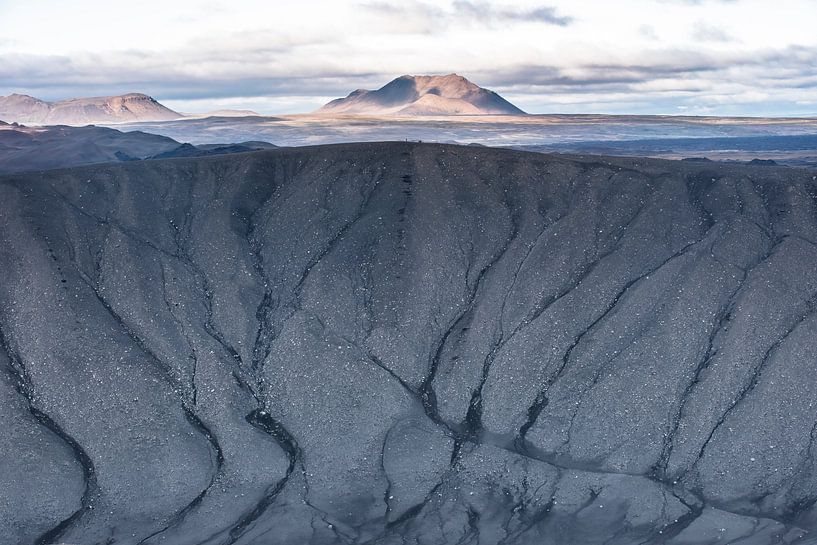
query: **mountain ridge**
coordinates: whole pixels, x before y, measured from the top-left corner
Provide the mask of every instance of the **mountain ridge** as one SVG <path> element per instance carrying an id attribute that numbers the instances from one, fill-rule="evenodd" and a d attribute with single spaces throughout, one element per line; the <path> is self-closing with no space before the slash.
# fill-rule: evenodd
<path id="1" fill-rule="evenodd" d="M 102 123 L 117 123 L 147 121 L 158 121 L 178 119 L 184 116 L 161 104 L 151 96 L 141 93 L 128 93 L 120 95 L 72 98 L 49 102 L 29 95 L 14 93 L 7 96 L 0 96 L 0 119 L 10 122 L 44 125 L 84 125 Z"/>

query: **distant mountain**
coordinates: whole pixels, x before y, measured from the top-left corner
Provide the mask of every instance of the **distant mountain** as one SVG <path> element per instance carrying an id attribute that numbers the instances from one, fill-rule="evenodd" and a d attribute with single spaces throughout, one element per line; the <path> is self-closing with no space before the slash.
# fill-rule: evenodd
<path id="1" fill-rule="evenodd" d="M 0 117 L 8 122 L 33 123 L 39 123 L 45 120 L 51 110 L 52 106 L 46 102 L 28 95 L 16 94 L 11 94 L 10 96 L 0 97 Z"/>
<path id="2" fill-rule="evenodd" d="M 187 157 L 198 157 L 272 149 L 277 147 L 269 142 L 257 141 L 195 145 L 179 142 L 171 138 L 139 131 L 125 132 L 111 128 L 94 126 L 74 127 L 63 125 L 40 127 L 30 127 L 22 125 L 13 125 L 0 121 L 0 174 L 60 168 L 99 163 Z"/>
<path id="3" fill-rule="evenodd" d="M 252 141 L 246 141 L 228 144 L 223 143 L 205 144 L 200 144 L 195 146 L 197 149 L 209 151 L 218 149 L 222 149 L 234 146 L 239 146 L 249 148 L 254 151 L 261 150 L 266 150 L 278 148 L 278 146 L 269 142 L 254 140 Z"/>
<path id="4" fill-rule="evenodd" d="M 257 117 L 262 115 L 252 110 L 246 109 L 222 109 L 201 114 L 196 114 L 192 117 Z"/>
<path id="5" fill-rule="evenodd" d="M 32 170 L 41 170 L 105 162 L 142 159 L 179 148 L 180 143 L 167 137 L 137 131 L 123 132 L 110 128 L 90 126 L 86 127 L 55 126 L 45 127 L 31 127 L 2 124 L 0 128 L 0 173 L 17 172 Z"/>
<path id="6" fill-rule="evenodd" d="M 115 96 L 67 99 L 55 102 L 47 102 L 27 95 L 15 94 L 0 98 L 0 119 L 23 123 L 45 125 L 79 125 L 171 120 L 181 118 L 182 115 L 166 107 L 148 95 L 136 93 Z"/>
<path id="7" fill-rule="evenodd" d="M 360 89 L 354 91 L 346 97 L 333 100 L 319 109 L 316 113 L 327 114 L 394 115 L 483 115 L 488 114 L 525 115 L 523 111 L 492 91 L 482 88 L 455 73 L 443 76 L 418 76 L 404 75 L 373 91 Z"/>
<path id="8" fill-rule="evenodd" d="M 225 144 L 215 144 L 195 146 L 189 143 L 185 143 L 172 150 L 166 151 L 148 158 L 150 159 L 159 159 L 180 158 L 199 157 L 256 151 L 272 149 L 278 147 L 268 142 L 243 142 L 245 143 Z"/>

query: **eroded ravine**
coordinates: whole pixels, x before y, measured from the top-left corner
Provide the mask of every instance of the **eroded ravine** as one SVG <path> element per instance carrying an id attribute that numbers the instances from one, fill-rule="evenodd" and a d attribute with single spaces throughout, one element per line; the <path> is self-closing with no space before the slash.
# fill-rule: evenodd
<path id="1" fill-rule="evenodd" d="M 817 238 L 817 205 L 813 175 L 799 170 L 622 159 L 573 159 L 477 148 L 396 143 L 318 147 L 214 158 L 94 167 L 2 178 L 0 190 L 20 207 L 0 208 L 4 231 L 0 247 L 7 264 L 2 300 L 16 302 L 2 313 L 3 344 L 32 417 L 70 449 L 86 481 L 78 509 L 31 542 L 52 544 L 65 535 L 79 543 L 263 544 L 288 543 L 564 543 L 707 543 L 712 532 L 733 543 L 796 543 L 816 527 L 813 443 L 817 411 L 806 395 L 789 387 L 783 366 L 806 382 L 817 347 L 808 330 L 814 326 L 813 243 Z M 84 343 L 94 395 L 41 409 L 29 392 L 47 386 L 50 396 L 72 395 L 76 387 L 57 376 L 38 339 L 66 334 L 70 327 L 109 336 L 106 323 L 118 330 L 115 344 Z M 164 437 L 147 423 L 131 424 L 126 411 L 108 412 L 109 424 L 130 434 L 109 436 L 146 446 L 133 460 L 112 458 L 92 436 L 100 421 L 75 417 L 109 405 L 176 419 Z M 121 507 L 126 496 L 114 486 L 134 461 L 148 480 L 128 498 L 141 519 Z M 23 304 L 28 273 L 42 292 L 43 305 Z M 694 333 L 672 330 L 672 319 L 700 314 Z M 154 441 L 167 450 L 152 463 L 143 458 Z M 747 484 L 721 474 L 723 467 L 736 468 Z M 156 513 L 151 493 L 173 508 Z M 97 501 L 110 511 L 84 516 Z M 751 317 L 778 308 L 764 324 Z M 781 421 L 776 406 L 785 406 L 792 418 Z M 768 406 L 749 420 L 747 407 Z M 632 416 L 638 406 L 663 409 Z"/>

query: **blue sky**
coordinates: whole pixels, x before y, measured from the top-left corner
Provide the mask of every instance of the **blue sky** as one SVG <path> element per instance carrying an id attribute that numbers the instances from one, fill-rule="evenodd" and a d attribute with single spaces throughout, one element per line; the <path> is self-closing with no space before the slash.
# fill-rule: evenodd
<path id="1" fill-rule="evenodd" d="M 812 0 L 741 0 L 521 1 L 455 0 L 451 1 L 307 0 L 296 2 L 241 0 L 112 2 L 108 1 L 0 0 L 0 94 L 19 92 L 50 99 L 142 91 L 181 111 L 198 112 L 224 108 L 251 108 L 263 113 L 307 112 L 356 88 L 377 88 L 400 74 L 458 73 L 501 94 L 531 113 L 634 113 L 736 115 L 815 115 L 817 110 L 817 7 Z"/>

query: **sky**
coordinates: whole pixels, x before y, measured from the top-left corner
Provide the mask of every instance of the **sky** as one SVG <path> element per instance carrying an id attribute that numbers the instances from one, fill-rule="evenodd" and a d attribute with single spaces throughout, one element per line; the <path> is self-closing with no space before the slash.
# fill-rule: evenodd
<path id="1" fill-rule="evenodd" d="M 321 0 L 280 1 L 260 0 L 141 0 L 135 3 L 87 0 L 0 0 L 0 96 L 15 92 L 51 99 L 143 92 L 182 112 L 203 112 L 226 108 L 247 108 L 266 114 L 308 112 L 357 88 L 376 89 L 401 74 L 458 74 L 497 92 L 530 113 L 609 113 L 780 116 L 817 114 L 817 0 L 559 0 L 531 1 L 455 0 L 451 1 Z"/>

